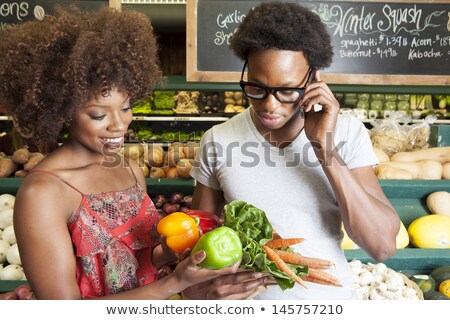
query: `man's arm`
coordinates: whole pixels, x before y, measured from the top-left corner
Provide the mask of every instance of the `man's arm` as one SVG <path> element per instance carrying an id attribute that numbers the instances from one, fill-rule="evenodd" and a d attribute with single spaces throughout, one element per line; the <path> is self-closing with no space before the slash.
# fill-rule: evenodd
<path id="1" fill-rule="evenodd" d="M 198 182 L 197 183 L 193 194 L 193 198 L 191 208 L 194 209 L 201 210 L 209 212 L 214 213 L 220 216 L 222 215 L 223 208 L 225 204 L 225 200 L 222 191 L 211 188 L 204 185 Z"/>
<path id="2" fill-rule="evenodd" d="M 345 229 L 350 238 L 377 261 L 384 261 L 393 255 L 396 250 L 396 237 L 399 231 L 400 225 L 400 220 L 398 215 L 384 194 L 375 175 L 372 167 L 368 166 L 352 169 L 342 164 L 341 159 L 335 159 L 340 156 L 335 154 L 331 156 L 331 161 L 324 161 L 323 168 L 326 175 L 334 191 L 340 210 Z M 318 155 L 322 160 L 326 157 L 323 153 L 319 156 L 320 150 Z"/>

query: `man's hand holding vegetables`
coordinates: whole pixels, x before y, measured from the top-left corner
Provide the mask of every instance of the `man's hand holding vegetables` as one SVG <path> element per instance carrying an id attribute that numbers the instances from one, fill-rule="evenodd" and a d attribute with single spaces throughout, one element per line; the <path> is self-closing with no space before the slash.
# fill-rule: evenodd
<path id="1" fill-rule="evenodd" d="M 296 3 L 262 3 L 250 11 L 231 39 L 231 47 L 244 64 L 240 84 L 252 105 L 246 111 L 211 129 L 204 134 L 196 161 L 197 165 L 190 170 L 197 183 L 191 208 L 220 213 L 225 204 L 240 199 L 263 209 L 279 234 L 285 237 L 304 237 L 306 241 L 297 247 L 302 254 L 332 261 L 336 265 L 330 270 L 345 284 L 340 288 L 312 285 L 305 289 L 298 286 L 291 290 L 282 291 L 273 286 L 259 297 L 266 299 L 351 299 L 352 274 L 340 245 L 342 238 L 341 228 L 342 222 L 350 238 L 379 262 L 388 258 L 395 252 L 395 239 L 400 226 L 399 217 L 385 196 L 373 171 L 373 166 L 377 163 L 366 128 L 360 121 L 350 116 L 339 116 L 339 104 L 318 70 L 329 67 L 333 55 L 330 38 L 325 26 L 317 15 Z"/>

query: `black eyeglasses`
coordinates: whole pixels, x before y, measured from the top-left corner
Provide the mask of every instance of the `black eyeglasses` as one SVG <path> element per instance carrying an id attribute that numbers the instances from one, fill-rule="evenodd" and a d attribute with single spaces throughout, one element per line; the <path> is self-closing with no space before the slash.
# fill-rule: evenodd
<path id="1" fill-rule="evenodd" d="M 305 91 L 306 87 L 309 83 L 313 69 L 311 67 L 308 72 L 307 77 L 306 85 L 300 88 L 282 87 L 269 87 L 261 84 L 243 81 L 244 73 L 247 65 L 247 61 L 245 61 L 241 76 L 240 85 L 244 93 L 248 98 L 256 100 L 262 100 L 266 98 L 270 93 L 281 103 L 295 104 L 300 101 Z"/>

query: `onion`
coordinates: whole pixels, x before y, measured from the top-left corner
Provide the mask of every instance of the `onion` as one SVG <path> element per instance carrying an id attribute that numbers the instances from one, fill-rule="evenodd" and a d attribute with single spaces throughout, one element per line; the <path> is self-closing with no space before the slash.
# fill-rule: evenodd
<path id="1" fill-rule="evenodd" d="M 166 215 L 170 214 L 179 210 L 180 206 L 179 204 L 166 203 L 162 208 L 163 213 Z"/>
<path id="2" fill-rule="evenodd" d="M 22 265 L 21 260 L 17 244 L 18 243 L 11 245 L 9 249 L 7 250 L 7 254 L 6 258 L 9 263 L 11 264 Z"/>
<path id="3" fill-rule="evenodd" d="M 191 207 L 192 201 L 193 196 L 191 195 L 187 195 L 189 196 L 185 196 L 183 199 L 183 205 L 189 208 Z"/>
<path id="4" fill-rule="evenodd" d="M 174 192 L 170 198 L 169 202 L 173 204 L 181 204 L 183 202 L 184 194 L 180 192 Z"/>
<path id="5" fill-rule="evenodd" d="M 190 209 L 186 206 L 182 206 L 177 210 L 184 213 L 187 213 Z"/>
<path id="6" fill-rule="evenodd" d="M 0 271 L 0 280 L 21 280 L 24 275 L 23 269 L 21 266 L 14 264 L 10 264 Z"/>
<path id="7" fill-rule="evenodd" d="M 156 195 L 153 200 L 155 206 L 160 209 L 161 208 L 167 203 L 167 199 L 165 195 L 159 194 L 160 195 Z"/>

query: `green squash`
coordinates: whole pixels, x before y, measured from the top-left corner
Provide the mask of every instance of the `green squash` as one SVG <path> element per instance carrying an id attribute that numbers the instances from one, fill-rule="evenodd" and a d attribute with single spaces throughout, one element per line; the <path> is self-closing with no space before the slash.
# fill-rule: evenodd
<path id="1" fill-rule="evenodd" d="M 434 279 L 436 283 L 436 287 L 439 287 L 440 283 L 444 281 L 445 280 L 450 279 L 450 266 L 440 266 L 442 267 L 435 268 L 430 274 L 430 276 Z"/>
<path id="2" fill-rule="evenodd" d="M 436 282 L 433 277 L 426 275 L 413 275 L 409 277 L 409 279 L 417 284 L 424 294 L 436 290 Z"/>
<path id="3" fill-rule="evenodd" d="M 436 291 L 429 291 L 431 292 L 424 293 L 424 299 L 427 300 L 450 300 L 446 295 L 440 292 Z"/>

